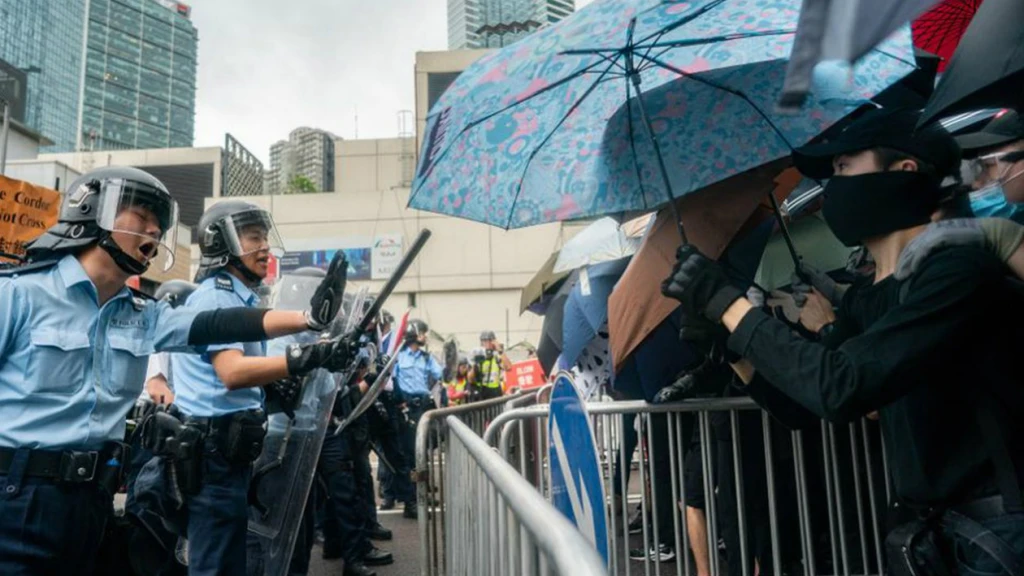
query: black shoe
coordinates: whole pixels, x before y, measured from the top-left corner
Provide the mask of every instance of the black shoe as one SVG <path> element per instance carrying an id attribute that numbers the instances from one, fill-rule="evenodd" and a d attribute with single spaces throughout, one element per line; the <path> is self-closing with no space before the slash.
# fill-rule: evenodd
<path id="1" fill-rule="evenodd" d="M 403 513 L 403 518 L 412 519 L 418 519 L 418 512 L 416 504 L 409 504 L 407 503 L 404 508 Z"/>
<path id="2" fill-rule="evenodd" d="M 394 509 L 395 505 L 395 501 L 392 499 L 384 499 L 380 506 L 380 510 L 390 510 Z"/>
<path id="3" fill-rule="evenodd" d="M 342 547 L 340 542 L 333 542 L 329 543 L 325 542 L 323 546 L 322 555 L 322 559 L 329 560 L 337 559 L 342 557 Z"/>
<path id="4" fill-rule="evenodd" d="M 653 561 L 658 560 L 661 562 L 669 562 L 674 560 L 676 555 L 673 548 L 667 544 L 663 543 L 659 546 L 657 552 L 653 546 L 645 553 L 643 549 L 631 549 L 629 555 L 632 560 L 639 561 L 643 561 L 646 557 Z"/>
<path id="5" fill-rule="evenodd" d="M 392 553 L 373 547 L 370 552 L 369 552 L 362 557 L 362 563 L 368 566 L 378 566 L 389 565 L 394 562 Z"/>
<path id="6" fill-rule="evenodd" d="M 368 536 L 371 540 L 386 541 L 392 540 L 393 534 L 391 530 L 384 528 L 379 522 L 367 530 Z"/>
<path id="7" fill-rule="evenodd" d="M 361 563 L 346 564 L 343 572 L 343 576 L 376 576 L 376 572 L 370 569 L 365 565 Z"/>

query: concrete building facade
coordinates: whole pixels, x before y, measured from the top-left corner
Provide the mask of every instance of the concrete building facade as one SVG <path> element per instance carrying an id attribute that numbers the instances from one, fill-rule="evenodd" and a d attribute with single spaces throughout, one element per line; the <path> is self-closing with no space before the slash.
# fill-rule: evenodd
<path id="1" fill-rule="evenodd" d="M 266 173 L 264 194 L 272 195 L 302 192 L 293 186 L 293 181 L 298 175 L 310 181 L 317 192 L 330 191 L 335 190 L 335 170 L 334 161 L 336 136 L 327 131 L 306 127 L 300 127 L 291 132 L 288 139 L 273 144 L 270 151 L 270 166 Z"/>

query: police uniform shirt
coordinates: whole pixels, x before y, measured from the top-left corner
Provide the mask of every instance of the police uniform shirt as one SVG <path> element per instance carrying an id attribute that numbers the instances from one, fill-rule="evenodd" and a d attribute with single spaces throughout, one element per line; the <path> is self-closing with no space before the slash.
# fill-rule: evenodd
<path id="1" fill-rule="evenodd" d="M 400 353 L 394 369 L 394 379 L 402 394 L 412 397 L 420 397 L 429 395 L 431 380 L 436 381 L 442 378 L 442 369 L 439 363 L 428 353 L 422 349 L 415 351 L 405 347 Z"/>
<path id="2" fill-rule="evenodd" d="M 173 355 L 171 365 L 175 380 L 175 403 L 185 415 L 196 417 L 214 417 L 262 407 L 262 390 L 258 387 L 229 390 L 216 374 L 211 357 L 217 352 L 228 350 L 240 350 L 247 356 L 266 356 L 266 342 L 253 342 L 213 345 L 205 346 L 199 355 Z M 227 273 L 220 273 L 208 278 L 201 283 L 181 308 L 198 312 L 237 307 L 257 308 L 258 296 L 239 279 Z"/>
<path id="3" fill-rule="evenodd" d="M 49 268 L 0 278 L 0 409 L 0 446 L 10 448 L 56 449 L 60 448 L 97 449 L 106 441 L 124 440 L 125 417 L 143 389 L 149 355 L 157 351 L 194 351 L 186 344 L 196 311 L 172 309 L 167 303 L 139 299 L 126 287 L 100 307 L 96 288 L 76 258 L 68 255 Z"/>

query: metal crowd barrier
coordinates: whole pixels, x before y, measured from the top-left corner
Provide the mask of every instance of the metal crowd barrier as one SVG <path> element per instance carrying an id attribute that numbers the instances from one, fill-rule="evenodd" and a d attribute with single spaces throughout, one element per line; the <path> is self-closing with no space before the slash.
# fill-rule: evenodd
<path id="1" fill-rule="evenodd" d="M 454 416 L 446 417 L 448 434 L 444 517 L 449 536 L 445 545 L 445 574 L 451 576 L 524 575 L 605 576 L 604 562 L 591 545 L 562 514 L 549 504 L 471 429 Z"/>
<path id="2" fill-rule="evenodd" d="M 421 562 L 421 575 L 428 576 L 443 574 L 445 535 L 445 526 L 442 514 L 445 508 L 446 452 L 450 437 L 450 429 L 446 419 L 453 416 L 478 436 L 482 436 L 488 424 L 502 414 L 510 403 L 529 402 L 530 396 L 536 396 L 537 392 L 532 391 L 528 393 L 520 393 L 467 404 L 432 410 L 425 412 L 418 423 L 416 441 L 416 468 L 413 475 L 417 488 Z"/>
<path id="3" fill-rule="evenodd" d="M 884 515 L 891 494 L 878 425 L 868 420 L 842 425 L 821 422 L 801 431 L 785 430 L 747 398 L 698 400 L 657 406 L 638 401 L 589 404 L 608 503 L 606 507 L 610 574 L 755 574 L 859 574 L 883 574 L 884 568 L 882 549 Z M 492 421 L 483 438 L 547 499 L 551 496 L 546 436 L 548 405 L 536 405 L 507 411 Z M 669 545 L 677 556 L 666 563 L 659 555 L 642 554 L 642 565 L 629 559 L 630 546 L 646 551 L 657 550 L 662 543 Z M 637 459 L 626 445 L 633 418 L 638 422 Z M 639 519 L 630 535 L 629 513 L 634 503 L 639 504 Z M 631 489 L 628 477 L 633 465 L 638 469 L 639 485 Z M 727 571 L 728 559 L 741 565 Z M 725 552 L 719 552 L 719 543 L 725 540 Z M 616 485 L 625 487 L 616 497 Z"/>

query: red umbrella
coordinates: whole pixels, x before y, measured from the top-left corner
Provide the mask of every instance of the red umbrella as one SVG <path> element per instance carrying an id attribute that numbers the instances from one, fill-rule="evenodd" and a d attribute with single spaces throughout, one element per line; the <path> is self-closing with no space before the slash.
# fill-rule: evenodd
<path id="1" fill-rule="evenodd" d="M 943 0 L 912 22 L 912 36 L 915 47 L 927 51 L 940 57 L 939 72 L 943 72 L 983 0 Z"/>

